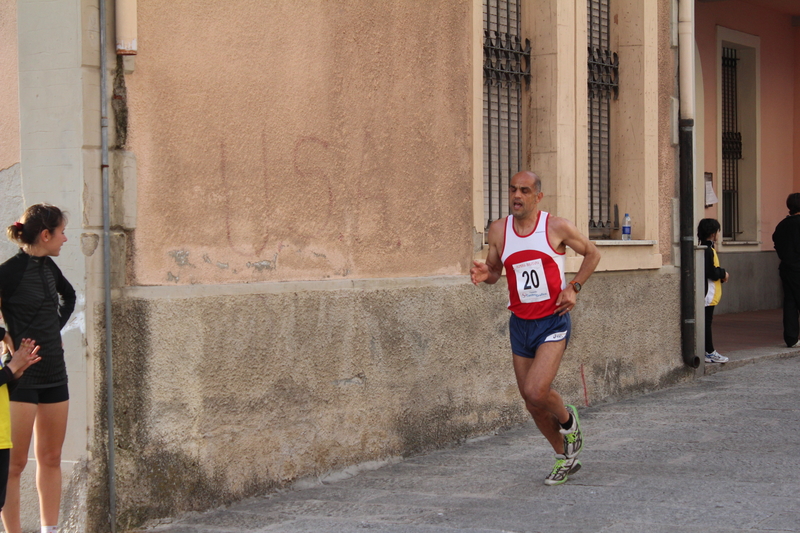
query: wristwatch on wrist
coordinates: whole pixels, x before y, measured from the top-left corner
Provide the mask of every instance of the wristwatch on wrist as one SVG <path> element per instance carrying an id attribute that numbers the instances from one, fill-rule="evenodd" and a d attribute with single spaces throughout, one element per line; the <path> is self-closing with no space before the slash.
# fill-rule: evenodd
<path id="1" fill-rule="evenodd" d="M 581 290 L 582 286 L 579 282 L 575 281 L 570 281 L 569 284 L 572 285 L 576 293 L 579 293 Z"/>

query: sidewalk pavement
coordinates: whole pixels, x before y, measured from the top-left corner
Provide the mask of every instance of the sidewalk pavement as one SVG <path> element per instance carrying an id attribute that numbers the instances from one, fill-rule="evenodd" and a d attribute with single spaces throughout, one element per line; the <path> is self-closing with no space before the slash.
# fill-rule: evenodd
<path id="1" fill-rule="evenodd" d="M 254 498 L 208 513 L 187 515 L 142 531 L 178 533 L 281 532 L 361 532 L 365 530 L 390 533 L 423 532 L 603 532 L 607 533 L 738 532 L 800 532 L 800 393 L 800 350 L 783 347 L 779 319 L 777 338 L 765 327 L 774 317 L 765 311 L 763 316 L 720 315 L 714 319 L 717 349 L 732 359 L 729 364 L 709 366 L 698 380 L 634 398 L 580 409 L 586 443 L 580 458 L 584 467 L 562 486 L 546 487 L 542 481 L 554 463 L 553 454 L 533 424 L 424 455 L 378 465 L 367 465 L 268 496 Z M 748 327 L 763 338 L 759 344 L 746 335 Z M 745 339 L 734 350 L 736 337 Z M 732 330 L 723 342 L 723 329 Z"/>
<path id="2" fill-rule="evenodd" d="M 711 365 L 706 368 L 706 374 L 723 369 L 729 369 L 768 359 L 781 358 L 794 355 L 799 350 L 787 348 L 783 340 L 782 309 L 752 311 L 743 313 L 717 315 L 713 318 L 713 331 L 714 345 L 718 352 L 729 357 L 731 361 L 725 365 Z"/>

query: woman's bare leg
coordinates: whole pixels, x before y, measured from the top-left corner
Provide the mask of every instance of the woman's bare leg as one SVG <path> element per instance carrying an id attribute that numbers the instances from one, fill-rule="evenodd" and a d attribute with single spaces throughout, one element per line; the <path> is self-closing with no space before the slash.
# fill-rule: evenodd
<path id="1" fill-rule="evenodd" d="M 41 526 L 58 526 L 62 483 L 61 462 L 61 454 L 66 432 L 69 401 L 49 404 L 39 404 L 34 426 L 35 438 L 35 452 L 37 464 L 37 488 L 39 496 Z"/>

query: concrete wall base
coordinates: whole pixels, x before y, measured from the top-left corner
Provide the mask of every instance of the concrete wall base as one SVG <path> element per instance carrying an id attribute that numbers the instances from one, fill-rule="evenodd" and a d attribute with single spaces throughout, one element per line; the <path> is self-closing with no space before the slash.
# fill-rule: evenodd
<path id="1" fill-rule="evenodd" d="M 382 290 L 380 281 L 360 282 L 360 288 L 324 290 L 280 290 L 281 284 L 255 284 L 248 295 L 222 285 L 217 296 L 205 285 L 202 296 L 192 297 L 183 287 L 131 292 L 114 302 L 114 358 L 117 453 L 118 522 L 122 530 L 158 518 L 211 507 L 285 486 L 297 480 L 343 470 L 349 466 L 419 453 L 523 422 L 528 418 L 517 392 L 509 350 L 505 284 L 475 287 L 461 277 L 395 280 Z M 664 317 L 678 317 L 678 275 L 675 269 L 637 273 L 594 275 L 580 296 L 581 302 L 573 316 L 574 333 L 555 384 L 567 402 L 583 405 L 653 390 L 692 377 L 680 359 L 679 320 L 665 324 Z M 90 472 L 89 516 L 105 516 L 104 468 L 95 465 Z M 105 421 L 97 420 L 97 449 L 103 448 Z M 106 395 L 99 391 L 98 407 Z M 103 530 L 90 524 L 88 531 Z"/>

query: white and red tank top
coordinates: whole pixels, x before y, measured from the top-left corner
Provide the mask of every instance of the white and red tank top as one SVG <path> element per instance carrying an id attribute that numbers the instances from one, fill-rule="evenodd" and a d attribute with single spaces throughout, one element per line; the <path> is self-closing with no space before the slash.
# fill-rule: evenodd
<path id="1" fill-rule="evenodd" d="M 537 222 L 533 232 L 525 236 L 518 235 L 515 229 L 513 216 L 506 217 L 504 244 L 501 259 L 506 271 L 509 294 L 509 308 L 517 317 L 531 320 L 553 315 L 556 309 L 556 301 L 560 292 L 566 287 L 565 273 L 565 254 L 557 252 L 550 244 L 547 231 L 549 216 L 547 212 L 539 211 Z"/>

